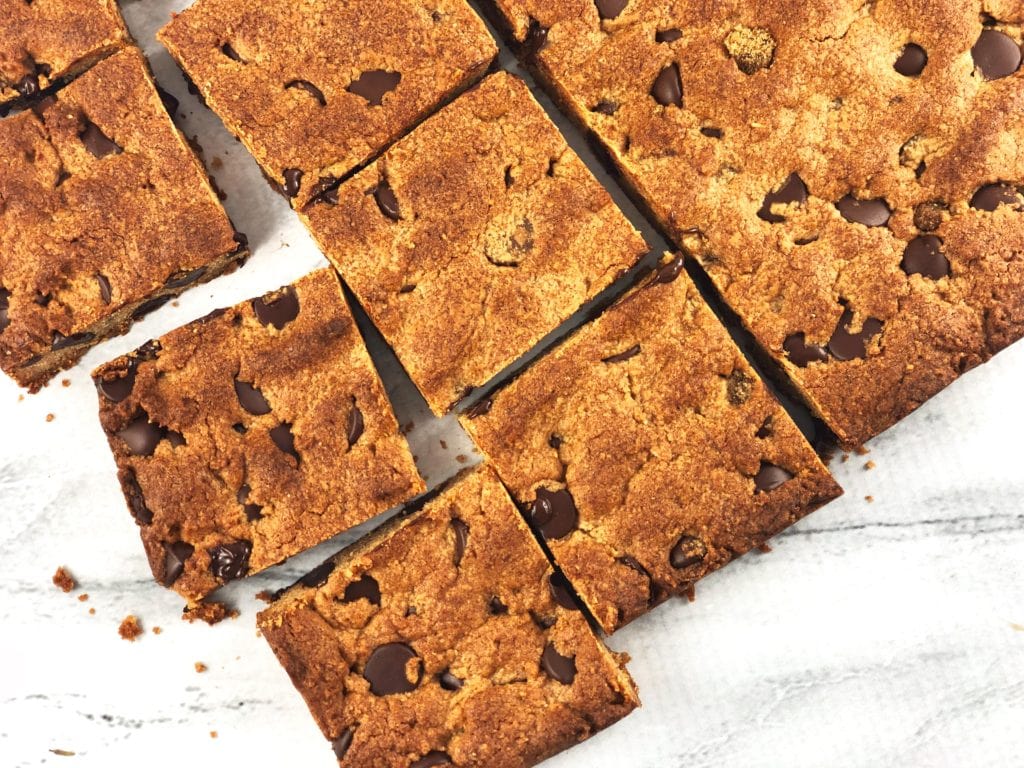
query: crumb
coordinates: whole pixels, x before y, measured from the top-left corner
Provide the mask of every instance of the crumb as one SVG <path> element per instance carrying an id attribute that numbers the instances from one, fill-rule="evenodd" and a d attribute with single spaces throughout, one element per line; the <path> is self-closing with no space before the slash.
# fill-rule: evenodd
<path id="1" fill-rule="evenodd" d="M 18 402 L 22 402 L 24 399 L 24 394 L 19 394 L 18 398 Z"/>
<path id="2" fill-rule="evenodd" d="M 49 423 L 55 420 L 55 415 L 52 413 L 48 413 L 45 418 L 46 422 Z"/>
<path id="3" fill-rule="evenodd" d="M 151 631 L 154 635 L 158 635 L 162 634 L 162 627 L 158 626 L 154 626 L 151 630 Z"/>
<path id="4" fill-rule="evenodd" d="M 444 439 L 440 439 L 439 442 L 440 445 L 443 450 L 447 450 L 448 446 L 446 441 Z"/>
<path id="5" fill-rule="evenodd" d="M 760 544 L 757 548 L 759 552 L 766 554 L 772 552 L 773 550 L 772 546 L 769 543 L 765 542 Z"/>
<path id="6" fill-rule="evenodd" d="M 208 667 L 204 663 L 196 661 L 194 665 L 195 671 L 198 673 L 203 673 L 207 671 Z"/>
<path id="7" fill-rule="evenodd" d="M 866 455 L 870 453 L 870 449 L 869 449 L 864 446 L 858 446 L 855 450 L 858 456 L 862 456 Z"/>
<path id="8" fill-rule="evenodd" d="M 401 426 L 400 430 L 404 436 L 413 431 L 415 424 L 413 421 L 410 421 L 405 424 Z"/>
<path id="9" fill-rule="evenodd" d="M 468 458 L 465 454 L 458 454 L 455 458 L 458 463 L 463 464 L 467 462 Z"/>
<path id="10" fill-rule="evenodd" d="M 218 602 L 201 602 L 186 606 L 183 610 L 182 619 L 191 623 L 201 620 L 212 626 L 227 618 L 235 619 L 239 614 L 237 610 Z"/>
<path id="11" fill-rule="evenodd" d="M 79 603 L 80 602 L 84 602 L 88 601 L 89 597 L 89 593 L 83 593 L 78 596 Z"/>
<path id="12" fill-rule="evenodd" d="M 215 730 L 211 730 L 210 733 L 210 737 L 214 739 L 218 738 L 218 732 Z"/>
<path id="13" fill-rule="evenodd" d="M 171 302 L 171 306 L 174 307 L 178 307 L 180 306 L 180 302 L 176 300 L 175 300 Z"/>
<path id="14" fill-rule="evenodd" d="M 848 462 L 849 458 L 850 458 L 850 454 L 846 453 L 844 453 L 841 458 L 841 462 L 844 463 Z"/>
<path id="15" fill-rule="evenodd" d="M 61 380 L 61 385 L 66 388 L 70 387 L 71 383 L 70 379 L 65 378 Z"/>
<path id="16" fill-rule="evenodd" d="M 870 470 L 874 469 L 876 465 L 874 461 L 873 460 L 869 460 L 863 466 L 864 470 Z"/>
<path id="17" fill-rule="evenodd" d="M 135 615 L 128 615 L 121 623 L 118 630 L 121 638 L 133 642 L 144 632 Z"/>
<path id="18" fill-rule="evenodd" d="M 78 585 L 70 573 L 62 566 L 59 566 L 51 579 L 53 584 L 66 593 L 70 592 Z"/>
<path id="19" fill-rule="evenodd" d="M 49 749 L 49 752 L 55 755 L 60 756 L 76 756 L 76 752 L 62 749 Z"/>
<path id="20" fill-rule="evenodd" d="M 96 611 L 96 609 L 92 607 L 90 607 L 89 610 L 89 614 L 91 615 L 95 615 Z"/>
<path id="21" fill-rule="evenodd" d="M 220 170 L 223 166 L 223 162 L 219 156 L 214 156 L 211 162 L 211 167 L 215 170 Z"/>
<path id="22" fill-rule="evenodd" d="M 682 594 L 690 603 L 694 602 L 696 598 L 695 590 L 695 586 L 692 582 L 688 588 L 683 591 Z"/>
<path id="23" fill-rule="evenodd" d="M 865 501 L 869 503 L 873 503 L 875 498 L 871 495 L 867 495 L 864 497 Z"/>
<path id="24" fill-rule="evenodd" d="M 256 599 L 269 604 L 274 601 L 274 593 L 268 590 L 262 590 L 255 595 Z"/>

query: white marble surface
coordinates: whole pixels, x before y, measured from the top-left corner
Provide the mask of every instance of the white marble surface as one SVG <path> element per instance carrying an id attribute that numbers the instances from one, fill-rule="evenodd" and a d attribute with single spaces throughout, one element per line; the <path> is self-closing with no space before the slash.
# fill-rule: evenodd
<path id="1" fill-rule="evenodd" d="M 699 584 L 696 603 L 673 602 L 621 631 L 610 644 L 631 654 L 645 707 L 610 730 L 547 763 L 551 768 L 749 766 L 1009 766 L 1024 763 L 1024 473 L 1019 448 L 1023 425 L 1024 345 L 1018 345 L 952 387 L 870 445 L 871 455 L 833 464 L 847 495 L 776 539 L 773 554 L 753 554 Z M 184 0 L 152 0 L 125 6 L 126 15 L 167 89 L 183 99 L 186 132 L 198 135 L 208 163 L 218 155 L 225 165 L 215 173 L 236 223 L 255 244 L 255 256 L 242 271 L 190 291 L 137 326 L 131 334 L 97 348 L 61 382 L 23 400 L 12 382 L 0 380 L 0 510 L 0 768 L 46 764 L 106 768 L 131 765 L 332 766 L 335 762 L 304 706 L 255 629 L 256 592 L 288 583 L 352 534 L 226 590 L 242 616 L 212 628 L 180 622 L 181 599 L 152 583 L 133 522 L 127 514 L 97 419 L 90 367 L 193 318 L 290 281 L 322 261 L 287 206 L 270 192 L 253 163 L 210 114 L 194 106 L 167 55 L 151 38 L 156 28 Z M 385 355 L 382 366 L 405 420 L 416 420 L 412 444 L 434 482 L 459 467 L 453 456 L 471 450 L 454 439 L 452 423 L 424 421 L 421 406 Z M 132 645 L 117 638 L 118 623 L 131 612 L 151 631 Z M 64 595 L 49 583 L 56 566 L 67 565 L 82 585 L 75 595 Z M 580 138 L 569 131 L 572 144 L 591 160 Z M 634 208 L 618 193 L 624 208 L 639 222 Z M 210 667 L 203 675 L 193 669 L 198 660 Z"/>

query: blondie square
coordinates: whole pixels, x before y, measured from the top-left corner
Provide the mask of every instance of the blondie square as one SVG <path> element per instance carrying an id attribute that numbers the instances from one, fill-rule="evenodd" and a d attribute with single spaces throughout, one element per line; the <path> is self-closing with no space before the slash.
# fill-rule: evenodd
<path id="1" fill-rule="evenodd" d="M 305 700 L 342 766 L 526 768 L 614 723 L 638 706 L 635 687 L 622 665 L 625 658 L 610 653 L 594 635 L 562 579 L 557 576 L 492 470 L 479 468 L 464 475 L 418 511 L 396 519 L 316 569 L 259 615 L 259 627 Z"/>
<path id="2" fill-rule="evenodd" d="M 636 0 L 497 0 L 514 34 L 566 107 L 599 138 L 666 231 L 698 259 L 724 297 L 846 446 L 857 445 L 890 426 L 962 374 L 1024 335 L 1024 71 L 1020 68 L 1024 5 L 1014 0 L 943 0 L 921 4 L 878 0 L 776 0 L 758 3 Z"/>
<path id="3" fill-rule="evenodd" d="M 603 629 L 609 634 L 672 594 L 687 593 L 697 579 L 737 558 L 842 492 L 780 405 L 767 390 L 684 273 L 682 256 L 669 259 L 642 285 L 461 419 L 526 514 L 559 566 Z"/>
<path id="4" fill-rule="evenodd" d="M 255 4 L 246 0 L 199 0 L 161 31 L 158 38 L 167 46 L 212 109 L 256 157 L 268 178 L 300 206 L 338 177 L 363 164 L 447 100 L 481 77 L 496 56 L 497 47 L 482 22 L 463 0 L 381 0 L 372 4 L 326 0 L 268 0 Z"/>
<path id="5" fill-rule="evenodd" d="M 304 277 L 293 286 L 202 318 L 94 371 L 99 396 L 101 421 L 113 452 L 126 501 L 138 526 L 155 579 L 195 602 L 222 584 L 271 566 L 411 498 L 424 489 L 333 270 L 323 269 Z"/>
<path id="6" fill-rule="evenodd" d="M 521 80 L 498 72 L 439 112 L 348 181 L 318 197 L 305 213 L 309 229 L 393 348 L 435 413 L 443 413 L 473 388 L 483 385 L 644 256 L 647 246 L 594 177 L 572 151 Z"/>
<path id="7" fill-rule="evenodd" d="M 140 51 L 131 47 L 108 58 L 32 110 L 0 121 L 0 368 L 24 386 L 36 390 L 58 371 L 73 365 L 95 342 L 126 331 L 133 321 L 184 291 L 186 287 L 234 268 L 247 254 L 210 185 L 204 169 L 167 115 Z"/>

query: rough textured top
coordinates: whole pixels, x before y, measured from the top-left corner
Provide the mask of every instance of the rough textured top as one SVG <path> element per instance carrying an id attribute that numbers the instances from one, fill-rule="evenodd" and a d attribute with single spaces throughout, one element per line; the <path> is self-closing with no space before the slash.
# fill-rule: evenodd
<path id="1" fill-rule="evenodd" d="M 162 30 L 159 36 L 197 86 L 211 108 L 256 157 L 267 175 L 301 206 L 315 191 L 321 178 L 340 177 L 395 140 L 444 101 L 480 77 L 496 55 L 496 45 L 479 18 L 463 0 L 379 0 L 370 7 L 359 2 L 272 0 L 256 3 L 245 0 L 199 0 Z"/>
<path id="2" fill-rule="evenodd" d="M 790 0 L 754 3 L 557 0 L 500 0 L 518 37 L 539 53 L 539 67 L 566 103 L 603 141 L 664 226 L 700 260 L 730 304 L 804 391 L 812 405 L 847 444 L 859 443 L 886 428 L 967 370 L 1021 336 L 1024 326 L 1024 73 L 1020 66 L 1024 5 L 1017 0 L 934 0 L 929 2 Z"/>
<path id="3" fill-rule="evenodd" d="M 76 344 L 80 355 L 91 340 L 125 329 L 130 319 L 122 311 L 143 313 L 139 303 L 165 291 L 180 292 L 182 287 L 203 278 L 210 262 L 238 248 L 231 225 L 209 183 L 205 171 L 167 115 L 148 72 L 144 58 L 136 49 L 128 49 L 103 61 L 32 112 L 24 112 L 0 122 L 0 367 L 23 383 L 37 386 L 54 371 L 17 370 L 57 351 L 66 354 Z"/>
<path id="4" fill-rule="evenodd" d="M 842 492 L 790 419 L 761 382 L 683 272 L 681 257 L 665 262 L 656 275 L 463 418 L 463 422 L 546 542 L 556 561 L 604 630 L 611 633 L 672 593 L 688 592 L 695 581 L 752 548 Z"/>
<path id="5" fill-rule="evenodd" d="M 565 141 L 520 80 L 499 72 L 453 103 L 386 152 L 382 158 L 309 208 L 306 219 L 317 241 L 342 274 L 436 412 L 443 413 L 470 388 L 483 385 L 646 253 L 645 243 Z"/>
<path id="6" fill-rule="evenodd" d="M 424 489 L 332 269 L 315 271 L 291 287 L 200 319 L 95 370 L 101 421 L 117 463 L 124 495 L 139 526 L 155 579 L 196 601 L 221 583 L 264 569 L 413 497 Z"/>
<path id="7" fill-rule="evenodd" d="M 260 628 L 307 703 L 342 765 L 404 768 L 449 765 L 465 768 L 525 768 L 592 735 L 632 711 L 638 704 L 634 686 L 622 664 L 625 659 L 610 653 L 596 638 L 492 471 L 483 467 L 465 475 L 419 511 L 391 523 L 316 569 L 259 616 Z"/>
<path id="8" fill-rule="evenodd" d="M 30 98 L 59 80 L 79 73 L 96 61 L 124 46 L 130 39 L 114 0 L 0 0 L 0 104 L 23 98 Z"/>

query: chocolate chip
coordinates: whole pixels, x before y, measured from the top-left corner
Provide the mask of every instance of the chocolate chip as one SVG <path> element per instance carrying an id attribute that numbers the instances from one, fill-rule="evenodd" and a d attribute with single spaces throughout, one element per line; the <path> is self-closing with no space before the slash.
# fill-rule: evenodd
<path id="1" fill-rule="evenodd" d="M 302 179 L 304 174 L 302 170 L 293 168 L 284 169 L 283 178 L 284 176 L 283 192 L 290 198 L 296 197 L 299 193 L 301 186 Z"/>
<path id="2" fill-rule="evenodd" d="M 772 206 L 777 205 L 787 205 L 792 204 L 803 205 L 808 200 L 808 191 L 806 185 L 798 174 L 794 172 L 789 176 L 777 190 L 770 192 L 765 196 L 762 207 L 757 214 L 759 218 L 771 223 L 779 223 L 785 221 L 785 217 L 772 212 Z"/>
<path id="3" fill-rule="evenodd" d="M 591 112 L 593 112 L 610 116 L 615 114 L 619 107 L 618 103 L 608 100 L 601 100 L 596 105 L 591 108 Z"/>
<path id="4" fill-rule="evenodd" d="M 338 193 L 339 178 L 331 176 L 319 177 L 317 182 L 310 191 L 310 205 L 320 203 L 324 203 L 330 205 L 338 205 Z"/>
<path id="5" fill-rule="evenodd" d="M 544 539 L 559 539 L 566 536 L 578 526 L 578 512 L 573 498 L 567 489 L 552 491 L 539 487 L 530 511 L 532 525 L 539 530 Z"/>
<path id="6" fill-rule="evenodd" d="M 94 276 L 98 284 L 101 299 L 104 304 L 109 304 L 112 298 L 111 285 L 107 277 L 98 273 Z"/>
<path id="7" fill-rule="evenodd" d="M 223 54 L 230 59 L 237 62 L 243 62 L 242 58 L 233 47 L 230 43 L 224 43 L 220 49 Z"/>
<path id="8" fill-rule="evenodd" d="M 566 685 L 573 684 L 576 674 L 575 656 L 566 657 L 561 655 L 549 641 L 546 645 L 541 658 L 541 665 L 544 672 L 557 681 Z"/>
<path id="9" fill-rule="evenodd" d="M 97 387 L 100 393 L 110 401 L 116 403 L 121 402 L 127 398 L 133 390 L 136 374 L 136 366 L 135 361 L 129 361 L 122 371 L 122 376 L 115 378 L 102 378 L 97 381 Z"/>
<path id="10" fill-rule="evenodd" d="M 433 750 L 417 760 L 410 764 L 410 768 L 433 768 L 436 766 L 452 765 L 451 759 L 447 753 L 442 751 Z"/>
<path id="11" fill-rule="evenodd" d="M 178 447 L 186 444 L 186 440 L 183 434 L 174 430 L 166 429 L 164 435 L 172 447 Z"/>
<path id="12" fill-rule="evenodd" d="M 640 345 L 635 345 L 620 353 L 614 354 L 608 357 L 602 359 L 602 362 L 611 364 L 625 361 L 639 354 L 641 350 Z"/>
<path id="13" fill-rule="evenodd" d="M 667 43 L 674 42 L 682 38 L 682 33 L 680 29 L 676 28 L 669 28 L 664 30 L 658 30 L 655 35 L 655 41 L 659 43 Z"/>
<path id="14" fill-rule="evenodd" d="M 150 313 L 160 308 L 174 298 L 173 295 L 165 295 L 148 300 L 139 305 L 132 311 L 131 315 L 132 319 L 137 320 Z"/>
<path id="15" fill-rule="evenodd" d="M 975 64 L 986 80 L 994 80 L 1003 78 L 1015 73 L 1020 66 L 1022 58 L 1022 52 L 1020 46 L 1010 37 L 1004 33 L 993 29 L 984 29 L 971 50 L 972 56 Z"/>
<path id="16" fill-rule="evenodd" d="M 932 235 L 921 235 L 910 241 L 906 247 L 900 266 L 907 275 L 918 274 L 930 279 L 937 280 L 950 274 L 950 265 L 942 250 L 942 241 L 939 237 Z"/>
<path id="17" fill-rule="evenodd" d="M 469 526 L 462 520 L 458 518 L 452 518 L 451 525 L 454 536 L 454 563 L 455 567 L 459 567 L 463 559 L 469 534 Z"/>
<path id="18" fill-rule="evenodd" d="M 550 447 L 556 450 L 560 449 L 560 448 L 563 443 L 562 437 L 556 434 L 551 434 L 548 439 L 548 443 Z"/>
<path id="19" fill-rule="evenodd" d="M 866 318 L 863 323 L 861 332 L 854 334 L 849 331 L 849 326 L 853 319 L 853 312 L 848 307 L 843 313 L 828 343 L 828 349 L 832 356 L 841 362 L 866 357 L 866 343 L 881 331 L 883 323 L 875 318 Z"/>
<path id="20" fill-rule="evenodd" d="M 768 492 L 777 488 L 794 477 L 792 473 L 778 466 L 766 461 L 762 461 L 759 469 L 754 479 L 755 483 L 755 493 Z"/>
<path id="21" fill-rule="evenodd" d="M 558 572 L 552 572 L 548 579 L 550 592 L 553 599 L 559 606 L 568 610 L 580 610 L 573 595 L 569 584 L 564 575 Z"/>
<path id="22" fill-rule="evenodd" d="M 234 378 L 234 389 L 239 403 L 244 410 L 253 415 L 263 415 L 271 412 L 271 406 L 265 398 L 260 390 L 250 383 Z"/>
<path id="23" fill-rule="evenodd" d="M 984 185 L 978 189 L 972 197 L 970 204 L 973 208 L 989 212 L 994 211 L 1001 205 L 1011 205 L 1017 210 L 1024 210 L 1024 204 L 1021 193 L 1013 186 L 1003 182 Z"/>
<path id="24" fill-rule="evenodd" d="M 248 572 L 252 543 L 244 539 L 227 544 L 219 545 L 208 550 L 211 559 L 210 568 L 214 577 L 223 581 L 229 581 L 241 578 Z"/>
<path id="25" fill-rule="evenodd" d="M 148 525 L 152 523 L 153 514 L 146 503 L 142 489 L 133 470 L 127 469 L 121 473 L 122 488 L 131 513 L 136 522 L 141 525 Z"/>
<path id="26" fill-rule="evenodd" d="M 176 273 L 166 280 L 164 284 L 166 288 L 180 288 L 195 283 L 205 275 L 207 268 L 204 266 L 193 270 L 180 272 Z"/>
<path id="27" fill-rule="evenodd" d="M 294 444 L 294 436 L 291 429 L 291 424 L 287 423 L 282 423 L 270 430 L 269 434 L 274 443 L 282 452 L 292 455 L 298 460 L 299 456 Z"/>
<path id="28" fill-rule="evenodd" d="M 381 604 L 381 594 L 378 581 L 368 574 L 363 574 L 359 579 L 348 584 L 345 589 L 342 600 L 343 603 L 352 603 L 362 599 L 367 600 L 370 604 L 378 606 Z"/>
<path id="29" fill-rule="evenodd" d="M 786 337 L 783 348 L 791 362 L 800 367 L 805 367 L 812 362 L 825 362 L 828 358 L 827 351 L 823 347 L 816 344 L 807 344 L 805 333 L 799 332 Z"/>
<path id="30" fill-rule="evenodd" d="M 307 587 L 316 589 L 322 587 L 328 580 L 335 568 L 335 562 L 333 558 L 325 561 L 299 579 L 300 583 Z"/>
<path id="31" fill-rule="evenodd" d="M 483 416 L 490 412 L 493 406 L 493 398 L 484 398 L 476 403 L 470 408 L 466 410 L 465 414 L 468 418 L 473 419 Z"/>
<path id="32" fill-rule="evenodd" d="M 10 291 L 4 288 L 0 287 L 0 333 L 10 325 L 9 310 L 10 299 L 11 295 Z"/>
<path id="33" fill-rule="evenodd" d="M 263 518 L 261 505 L 247 502 L 251 491 L 249 484 L 242 484 L 236 494 L 236 501 L 243 506 L 243 511 L 248 521 L 253 522 Z"/>
<path id="34" fill-rule="evenodd" d="M 394 221 L 398 221 L 401 217 L 399 205 L 397 198 L 390 186 L 386 180 L 382 180 L 373 191 L 374 198 L 380 211 L 388 218 Z"/>
<path id="35" fill-rule="evenodd" d="M 754 386 L 754 380 L 740 369 L 734 369 L 727 378 L 726 389 L 727 398 L 730 404 L 737 406 L 744 404 L 749 398 Z"/>
<path id="36" fill-rule="evenodd" d="M 84 125 L 79 133 L 79 137 L 88 151 L 96 158 L 102 158 L 112 154 L 120 154 L 124 150 L 111 139 L 94 123 L 84 118 Z"/>
<path id="37" fill-rule="evenodd" d="M 449 669 L 445 669 L 438 677 L 440 686 L 445 690 L 454 691 L 461 689 L 464 685 L 464 681 L 451 673 Z"/>
<path id="38" fill-rule="evenodd" d="M 91 332 L 82 332 L 65 336 L 56 330 L 53 334 L 51 349 L 55 351 L 79 345 L 91 341 L 95 338 L 95 334 Z"/>
<path id="39" fill-rule="evenodd" d="M 326 99 L 323 93 L 319 88 L 308 81 L 304 80 L 292 80 L 285 84 L 285 89 L 291 89 L 296 88 L 306 92 L 318 101 L 321 107 L 326 106 Z"/>
<path id="40" fill-rule="evenodd" d="M 422 677 L 422 662 L 414 650 L 406 643 L 394 642 L 377 647 L 370 656 L 363 670 L 363 675 L 370 684 L 371 691 L 376 697 L 410 692 L 417 688 Z M 410 681 L 407 676 L 407 668 L 412 660 L 417 660 L 416 681 Z"/>
<path id="41" fill-rule="evenodd" d="M 194 547 L 190 544 L 180 541 L 169 544 L 164 543 L 165 553 L 164 568 L 161 583 L 168 587 L 174 584 L 184 571 L 185 565 L 194 552 Z"/>
<path id="42" fill-rule="evenodd" d="M 770 437 L 774 434 L 774 430 L 773 417 L 769 414 L 755 433 L 755 437 L 759 439 L 766 439 Z"/>
<path id="43" fill-rule="evenodd" d="M 683 107 L 683 92 L 678 64 L 672 63 L 661 70 L 653 83 L 650 93 L 657 103 L 663 106 L 672 106 Z"/>
<path id="44" fill-rule="evenodd" d="M 543 26 L 535 19 L 531 18 L 527 33 L 523 43 L 523 49 L 525 54 L 529 57 L 535 57 L 546 47 L 549 29 Z"/>
<path id="45" fill-rule="evenodd" d="M 331 742 L 332 748 L 337 759 L 340 760 L 344 758 L 350 748 L 355 730 L 355 727 L 349 727 L 337 738 Z"/>
<path id="46" fill-rule="evenodd" d="M 281 331 L 286 325 L 297 317 L 299 312 L 299 303 L 297 295 L 293 287 L 289 286 L 278 291 L 253 300 L 252 305 L 257 319 L 265 326 L 271 325 Z"/>
<path id="47" fill-rule="evenodd" d="M 933 231 L 942 225 L 944 212 L 948 211 L 948 206 L 941 201 L 929 201 L 916 205 L 914 212 L 914 225 L 920 230 L 924 232 Z"/>
<path id="48" fill-rule="evenodd" d="M 659 267 L 649 285 L 667 284 L 672 282 L 677 279 L 684 269 L 685 263 L 685 258 L 681 253 L 666 263 Z"/>
<path id="49" fill-rule="evenodd" d="M 363 433 L 365 428 L 364 419 L 359 407 L 353 403 L 352 409 L 349 414 L 347 429 L 347 439 L 350 447 L 354 445 Z"/>
<path id="50" fill-rule="evenodd" d="M 30 98 L 39 93 L 40 87 L 37 75 L 33 73 L 23 76 L 15 85 L 15 89 L 23 98 Z"/>
<path id="51" fill-rule="evenodd" d="M 904 48 L 894 64 L 895 71 L 906 77 L 915 77 L 921 74 L 927 63 L 928 57 L 924 49 L 919 45 L 912 43 L 908 43 Z"/>
<path id="52" fill-rule="evenodd" d="M 708 126 L 700 128 L 700 133 L 705 136 L 710 138 L 719 139 L 723 138 L 724 132 L 722 129 Z"/>
<path id="53" fill-rule="evenodd" d="M 347 90 L 365 99 L 372 106 L 380 106 L 385 94 L 395 89 L 401 80 L 401 74 L 397 72 L 391 72 L 383 70 L 372 70 L 362 73 L 358 79 L 350 83 Z"/>
<path id="54" fill-rule="evenodd" d="M 628 4 L 628 0 L 594 0 L 598 12 L 601 19 L 606 20 L 613 19 L 619 16 Z"/>
<path id="55" fill-rule="evenodd" d="M 836 206 L 843 218 L 850 222 L 861 224 L 868 227 L 880 227 L 886 225 L 891 215 L 891 211 L 886 201 L 882 198 L 864 199 L 858 199 L 849 193 L 837 202 Z"/>
<path id="56" fill-rule="evenodd" d="M 670 565 L 674 568 L 681 570 L 702 563 L 707 555 L 707 546 L 700 538 L 684 533 L 677 541 L 670 551 L 669 556 Z"/>
<path id="57" fill-rule="evenodd" d="M 158 425 L 151 422 L 143 410 L 139 415 L 134 418 L 125 428 L 117 432 L 117 436 L 124 442 L 131 453 L 138 456 L 148 456 L 152 455 L 157 445 L 165 435 L 165 430 Z"/>

